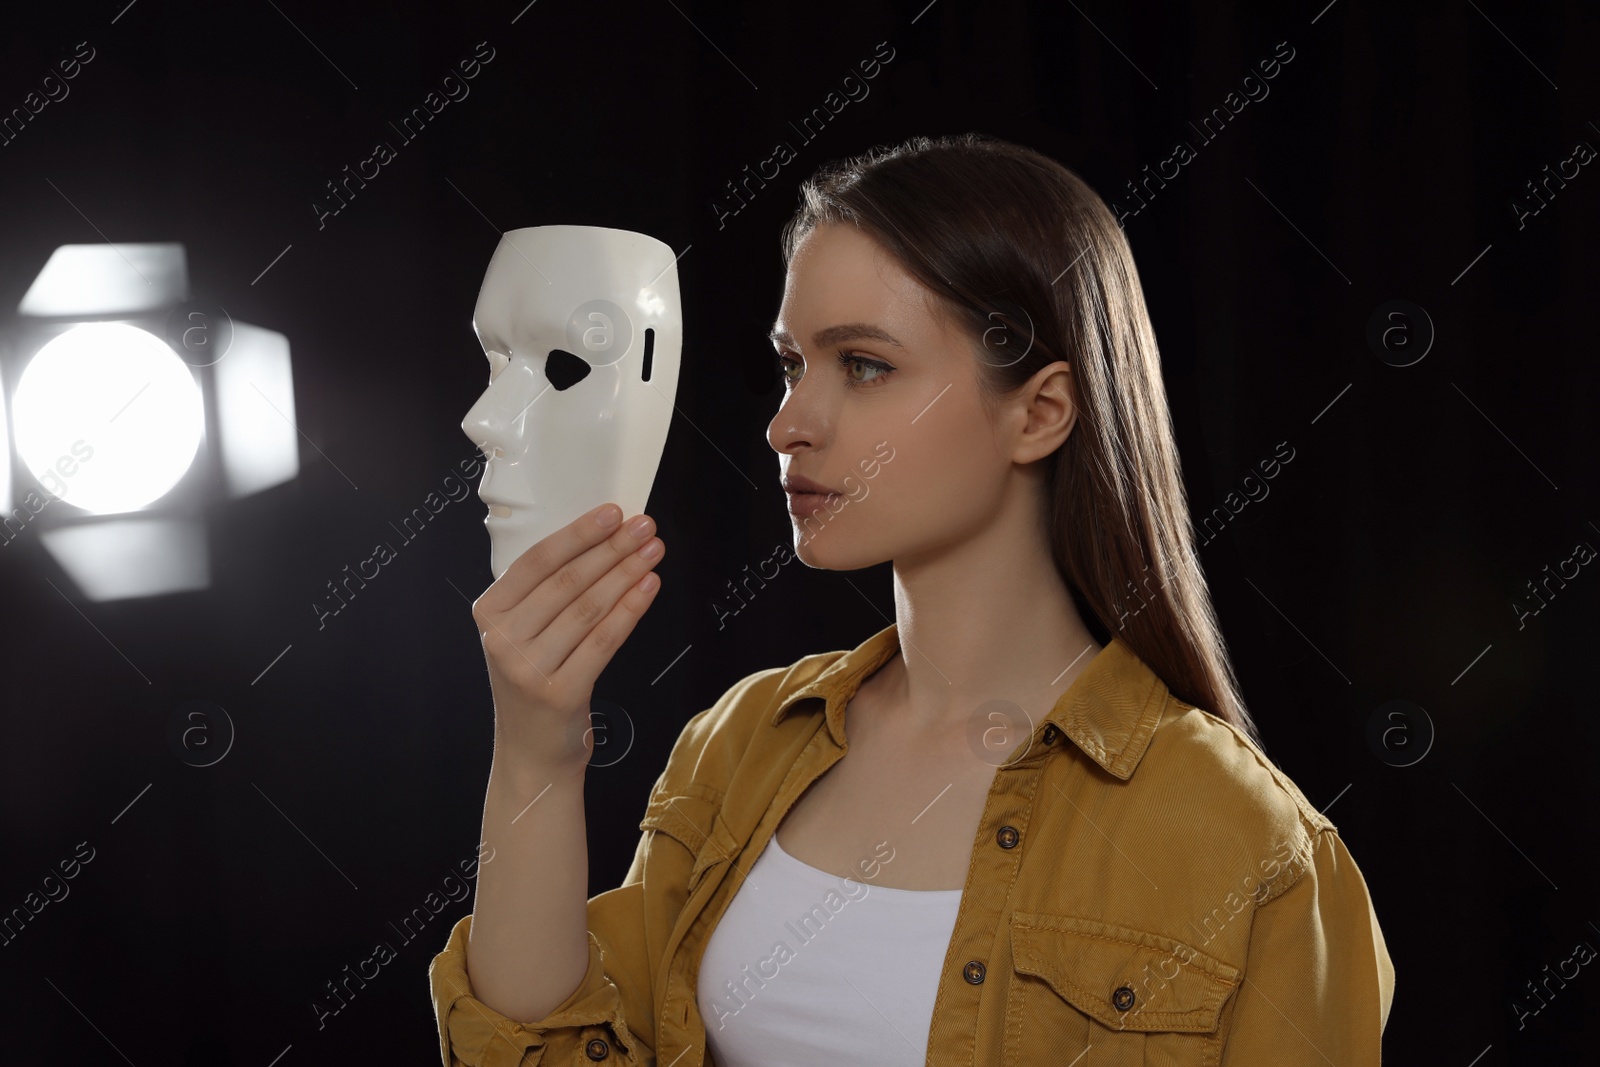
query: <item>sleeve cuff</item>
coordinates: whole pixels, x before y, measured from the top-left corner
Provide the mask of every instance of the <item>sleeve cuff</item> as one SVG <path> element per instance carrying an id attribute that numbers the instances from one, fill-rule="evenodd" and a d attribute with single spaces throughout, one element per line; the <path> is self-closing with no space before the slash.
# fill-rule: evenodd
<path id="1" fill-rule="evenodd" d="M 615 1042 L 622 1064 L 637 1063 L 637 1049 L 623 1017 L 620 992 L 605 970 L 602 945 L 591 930 L 588 934 L 589 960 L 581 984 L 570 996 L 539 1021 L 527 1024 L 510 1018 L 485 1005 L 473 993 L 466 967 L 466 951 L 472 916 L 466 915 L 456 922 L 445 948 L 430 963 L 429 977 L 441 1045 L 441 1061 L 444 1067 L 514 1067 L 540 1064 L 549 1048 L 553 1062 L 570 1062 L 572 1052 L 597 1038 Z"/>

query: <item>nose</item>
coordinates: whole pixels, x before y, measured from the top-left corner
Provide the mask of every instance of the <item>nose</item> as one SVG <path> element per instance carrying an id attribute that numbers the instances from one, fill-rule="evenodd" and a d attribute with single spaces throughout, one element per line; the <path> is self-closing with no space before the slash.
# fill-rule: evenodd
<path id="1" fill-rule="evenodd" d="M 822 447 L 831 434 L 834 415 L 825 403 L 806 386 L 806 375 L 802 374 L 800 381 L 791 387 L 767 429 L 767 441 L 776 453 L 789 454 L 804 448 L 815 450 Z"/>
<path id="2" fill-rule="evenodd" d="M 517 392 L 509 387 L 512 376 L 502 372 L 490 384 L 469 410 L 461 424 L 462 432 L 490 459 L 498 452 L 508 448 L 517 436 L 522 419 L 526 417 L 525 405 L 516 403 Z"/>

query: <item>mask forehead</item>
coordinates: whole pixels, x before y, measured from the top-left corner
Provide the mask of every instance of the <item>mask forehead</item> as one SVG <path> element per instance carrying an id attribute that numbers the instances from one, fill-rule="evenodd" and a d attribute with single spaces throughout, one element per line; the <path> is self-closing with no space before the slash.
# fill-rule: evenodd
<path id="1" fill-rule="evenodd" d="M 550 348 L 562 348 L 599 365 L 611 365 L 626 356 L 651 320 L 666 318 L 671 305 L 675 315 L 676 277 L 665 277 L 674 260 L 669 247 L 642 234 L 598 227 L 546 226 L 512 230 L 503 236 L 486 271 L 474 314 L 473 325 L 485 350 L 533 357 L 547 355 Z"/>

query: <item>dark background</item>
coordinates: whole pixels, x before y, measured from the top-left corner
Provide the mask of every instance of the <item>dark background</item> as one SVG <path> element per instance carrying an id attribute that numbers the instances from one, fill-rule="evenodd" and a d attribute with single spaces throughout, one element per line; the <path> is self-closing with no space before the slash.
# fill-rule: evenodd
<path id="1" fill-rule="evenodd" d="M 679 249 L 686 332 L 678 408 L 650 506 L 668 546 L 663 592 L 597 687 L 634 734 L 625 758 L 589 772 L 591 893 L 617 885 L 632 855 L 646 795 L 683 723 L 746 673 L 858 642 L 892 621 L 888 566 L 849 576 L 789 567 L 719 631 L 713 600 L 791 536 L 765 428 L 781 395 L 764 335 L 782 295 L 778 234 L 802 178 L 824 161 L 912 135 L 976 130 L 1031 145 L 1079 171 L 1109 202 L 1186 138 L 1199 153 L 1127 226 L 1154 318 L 1193 511 L 1210 512 L 1286 440 L 1296 457 L 1201 552 L 1227 639 L 1268 752 L 1339 827 L 1367 878 L 1398 974 L 1385 1048 L 1393 1063 L 1530 1064 L 1563 1061 L 1600 1038 L 1600 962 L 1587 965 L 1518 1029 L 1509 1002 L 1583 942 L 1600 949 L 1595 836 L 1595 566 L 1586 566 L 1520 628 L 1511 603 L 1583 541 L 1597 547 L 1592 310 L 1600 178 L 1587 166 L 1520 228 L 1512 202 L 1581 140 L 1600 146 L 1599 14 L 1575 4 L 1539 11 L 1493 0 L 1408 5 L 1012 3 L 710 5 L 685 1 L 410 4 L 108 2 L 9 12 L 0 46 L 0 110 L 9 111 L 85 39 L 97 55 L 0 155 L 0 307 L 11 308 L 58 243 L 181 240 L 195 292 L 291 339 L 302 442 L 299 480 L 211 512 L 214 585 L 208 592 L 96 605 L 79 597 L 29 533 L 0 550 L 4 605 L 0 912 L 9 912 L 84 841 L 96 857 L 0 954 L 7 1062 L 268 1064 L 438 1061 L 425 970 L 470 899 L 451 905 L 408 945 L 391 927 L 475 853 L 493 724 L 487 679 L 468 604 L 491 580 L 479 502 L 453 503 L 322 630 L 310 605 L 473 450 L 458 425 L 487 379 L 469 319 L 498 231 L 552 222 L 643 229 Z M 179 705 L 198 698 L 225 707 L 239 733 L 227 759 L 198 769 L 176 759 L 166 732 Z M 1398 298 L 1424 307 L 1438 335 L 1420 363 L 1392 367 L 1366 341 L 1373 309 Z M 1438 735 L 1420 763 L 1392 767 L 1367 740 L 1375 709 L 1396 698 L 1424 707 Z M 389 130 L 483 40 L 496 56 L 412 143 Z M 1210 144 L 1188 130 L 1283 40 L 1295 56 Z M 895 58 L 809 145 L 790 129 L 886 40 Z M 320 230 L 311 203 L 381 138 L 399 154 Z M 721 229 L 711 203 L 783 139 L 799 157 Z M 400 955 L 319 1030 L 311 1001 L 386 939 Z"/>

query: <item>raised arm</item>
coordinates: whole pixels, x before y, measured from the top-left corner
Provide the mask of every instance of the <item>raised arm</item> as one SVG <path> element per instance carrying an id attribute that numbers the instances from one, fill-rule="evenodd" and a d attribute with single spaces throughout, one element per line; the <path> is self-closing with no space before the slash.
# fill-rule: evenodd
<path id="1" fill-rule="evenodd" d="M 620 509 L 607 504 L 565 526 L 526 551 L 473 605 L 491 680 L 495 717 L 494 752 L 484 809 L 482 841 L 492 850 L 492 859 L 480 865 L 473 916 L 459 923 L 451 939 L 465 938 L 464 965 L 458 974 L 435 967 L 435 1002 L 471 995 L 467 1007 L 485 1016 L 489 1030 L 521 1031 L 592 995 L 616 996 L 605 984 L 599 945 L 588 931 L 586 827 L 582 787 L 593 746 L 589 707 L 595 681 L 652 602 L 659 580 L 651 573 L 664 551 L 647 516 L 640 527 L 617 526 Z M 458 1009 L 441 1017 L 444 1063 L 519 1063 L 522 1051 L 504 1040 L 452 1051 Z M 478 1031 L 463 1023 L 468 1045 L 477 1045 Z M 610 525 L 597 521 L 609 511 Z"/>

